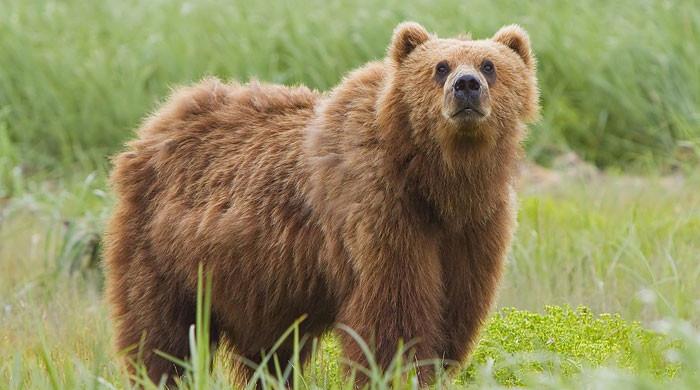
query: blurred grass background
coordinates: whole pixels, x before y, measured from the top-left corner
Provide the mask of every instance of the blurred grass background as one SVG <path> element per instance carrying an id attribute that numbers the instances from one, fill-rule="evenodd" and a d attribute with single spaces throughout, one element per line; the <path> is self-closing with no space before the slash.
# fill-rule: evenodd
<path id="1" fill-rule="evenodd" d="M 544 163 L 563 151 L 572 150 L 599 166 L 624 168 L 657 167 L 670 163 L 678 146 L 696 148 L 700 139 L 700 11 L 696 1 L 602 1 L 570 2 L 547 0 L 533 2 L 481 0 L 465 1 L 366 1 L 352 2 L 311 0 L 274 2 L 156 0 L 152 1 L 4 0 L 0 5 L 0 121 L 0 146 L 4 156 L 28 172 L 70 167 L 104 168 L 106 156 L 116 151 L 140 120 L 173 86 L 197 80 L 206 75 L 245 80 L 253 77 L 268 81 L 289 84 L 302 83 L 323 91 L 336 85 L 345 72 L 384 55 L 393 27 L 402 20 L 416 20 L 444 37 L 470 31 L 476 39 L 489 37 L 502 25 L 517 22 L 529 30 L 538 59 L 544 109 L 542 121 L 533 128 L 527 147 L 532 158 Z"/>

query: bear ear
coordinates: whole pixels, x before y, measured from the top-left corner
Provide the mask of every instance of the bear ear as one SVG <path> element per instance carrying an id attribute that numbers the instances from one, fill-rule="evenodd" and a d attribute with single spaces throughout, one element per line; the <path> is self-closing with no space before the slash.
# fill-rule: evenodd
<path id="1" fill-rule="evenodd" d="M 431 38 L 430 35 L 424 27 L 417 23 L 413 22 L 402 22 L 394 30 L 391 44 L 389 48 L 389 55 L 398 65 L 417 47 Z"/>
<path id="2" fill-rule="evenodd" d="M 530 42 L 528 34 L 524 29 L 517 25 L 510 25 L 501 28 L 494 36 L 492 40 L 503 44 L 517 53 L 522 59 L 526 65 L 531 66 L 533 62 L 530 45 Z"/>

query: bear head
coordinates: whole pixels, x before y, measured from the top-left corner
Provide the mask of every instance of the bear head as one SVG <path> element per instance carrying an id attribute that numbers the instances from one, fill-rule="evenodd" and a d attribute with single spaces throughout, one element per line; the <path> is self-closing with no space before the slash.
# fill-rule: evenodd
<path id="1" fill-rule="evenodd" d="M 388 52 L 388 61 L 393 68 L 388 85 L 392 101 L 387 103 L 403 107 L 411 128 L 415 132 L 426 132 L 442 141 L 461 139 L 497 140 L 523 123 L 532 122 L 538 115 L 538 93 L 536 77 L 536 61 L 531 51 L 529 37 L 525 30 L 516 25 L 502 27 L 491 39 L 475 40 L 464 38 L 441 39 L 429 33 L 419 24 L 405 21 L 396 27 Z"/>

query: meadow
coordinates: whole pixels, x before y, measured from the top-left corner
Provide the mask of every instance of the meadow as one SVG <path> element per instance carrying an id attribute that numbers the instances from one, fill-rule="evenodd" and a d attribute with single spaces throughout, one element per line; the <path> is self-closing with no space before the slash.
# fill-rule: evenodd
<path id="1" fill-rule="evenodd" d="M 334 86 L 348 70 L 383 56 L 393 27 L 401 20 L 415 20 L 443 36 L 469 32 L 476 38 L 486 38 L 504 24 L 519 23 L 529 31 L 537 57 L 543 107 L 541 120 L 531 128 L 526 147 L 530 162 L 521 186 L 519 223 L 498 303 L 473 356 L 455 375 L 439 379 L 437 389 L 518 386 L 538 388 L 698 388 L 700 384 L 700 172 L 700 6 L 694 1 L 483 1 L 311 1 L 265 3 L 238 1 L 91 1 L 5 0 L 0 3 L 0 389 L 128 388 L 130 384 L 111 346 L 111 327 L 102 295 L 101 233 L 113 199 L 106 182 L 110 158 L 172 88 L 212 74 L 223 79 L 257 79 L 291 85 L 302 83 L 323 91 Z M 337 368 L 344 363 L 333 337 L 322 340 L 300 388 L 352 388 Z M 215 358 L 211 377 L 202 334 L 192 335 L 196 350 L 186 388 L 230 388 L 225 362 Z M 391 373 L 374 373 L 374 388 L 411 388 L 415 383 L 399 374 L 404 368 L 399 363 Z M 261 372 L 268 388 L 281 387 Z"/>

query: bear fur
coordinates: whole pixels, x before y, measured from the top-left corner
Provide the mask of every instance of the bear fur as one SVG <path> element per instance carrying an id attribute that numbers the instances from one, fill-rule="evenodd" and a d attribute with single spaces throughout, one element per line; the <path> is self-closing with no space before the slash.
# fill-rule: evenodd
<path id="1" fill-rule="evenodd" d="M 356 331 L 372 348 L 381 367 L 387 367 L 401 342 L 412 342 L 411 360 L 440 359 L 445 362 L 462 361 L 470 350 L 494 300 L 515 223 L 514 183 L 526 124 L 536 118 L 539 109 L 534 60 L 526 32 L 517 26 L 504 27 L 488 40 L 439 39 L 414 22 L 397 26 L 386 58 L 353 71 L 327 95 L 304 88 L 261 84 L 224 84 L 212 78 L 177 91 L 161 109 L 145 121 L 127 150 L 115 157 L 111 185 L 118 198 L 106 234 L 107 294 L 116 328 L 116 344 L 129 361 L 141 360 L 154 382 L 167 374 L 170 381 L 179 374 L 177 366 L 155 354 L 155 349 L 183 359 L 188 355 L 188 327 L 194 323 L 198 264 L 213 276 L 211 338 L 232 353 L 257 363 L 294 321 L 306 314 L 299 327 L 302 335 L 316 337 L 343 323 Z M 346 357 L 363 365 L 368 361 L 348 333 L 338 331 Z M 277 352 L 280 363 L 290 361 L 292 344 L 284 343 Z M 468 76 L 471 103 L 467 103 L 457 83 Z M 430 381 L 433 367 L 419 368 L 421 383 Z M 241 368 L 243 381 L 251 371 Z"/>

